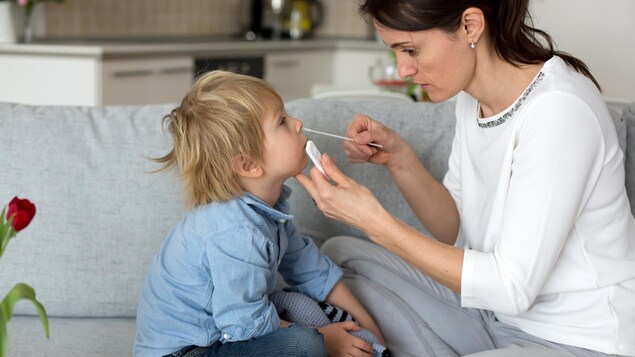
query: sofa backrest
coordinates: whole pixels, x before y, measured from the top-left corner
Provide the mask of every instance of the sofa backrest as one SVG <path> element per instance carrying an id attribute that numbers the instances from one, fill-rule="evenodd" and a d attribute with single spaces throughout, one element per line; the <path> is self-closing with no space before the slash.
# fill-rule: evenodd
<path id="1" fill-rule="evenodd" d="M 635 102 L 624 108 L 623 112 L 616 126 L 620 124 L 624 125 L 623 132 L 626 142 L 630 142 L 626 145 L 625 152 L 626 189 L 630 200 L 631 211 L 635 213 Z"/>
<path id="2" fill-rule="evenodd" d="M 149 174 L 158 166 L 147 158 L 166 154 L 171 143 L 161 130 L 161 119 L 172 108 L 169 104 L 143 107 L 80 107 L 30 106 L 0 103 L 0 205 L 6 205 L 14 195 L 29 199 L 36 205 L 37 213 L 32 223 L 12 240 L 0 261 L 0 297 L 5 295 L 15 283 L 24 282 L 33 287 L 50 316 L 135 316 L 140 287 L 152 257 L 173 225 L 183 216 L 184 210 L 178 184 L 171 174 Z M 31 303 L 22 302 L 16 305 L 16 314 L 36 314 Z"/>
<path id="3" fill-rule="evenodd" d="M 0 206 L 7 204 L 14 195 L 31 200 L 37 206 L 37 214 L 31 225 L 17 235 L 0 260 L 0 299 L 15 283 L 22 282 L 32 285 L 50 316 L 110 317 L 135 316 L 140 287 L 150 262 L 165 237 L 185 212 L 178 182 L 172 173 L 149 174 L 159 167 L 147 158 L 164 155 L 170 148 L 170 138 L 162 131 L 161 119 L 174 105 L 107 107 L 78 107 L 34 106 L 0 103 Z M 436 104 L 395 101 L 367 100 L 305 99 L 288 103 L 286 111 L 304 121 L 305 127 L 343 135 L 354 114 L 365 113 L 393 128 L 412 144 L 420 159 L 435 178 L 441 179 L 445 173 L 455 125 L 454 106 L 451 102 Z M 423 229 L 385 170 L 375 165 L 360 165 L 347 163 L 340 139 L 310 134 L 320 150 L 330 154 L 344 173 L 371 189 L 388 210 L 415 228 Z M 291 178 L 288 183 L 294 191 L 290 201 L 299 231 L 313 237 L 319 243 L 332 236 L 344 234 L 363 236 L 361 232 L 324 217 L 304 190 Z M 635 105 L 620 118 L 614 113 L 615 122 L 621 141 L 635 138 Z M 630 173 L 635 169 L 635 144 L 626 149 L 626 170 Z M 28 302 L 16 304 L 15 313 L 33 315 L 36 311 Z M 626 175 L 630 198 L 635 192 L 635 174 Z"/>

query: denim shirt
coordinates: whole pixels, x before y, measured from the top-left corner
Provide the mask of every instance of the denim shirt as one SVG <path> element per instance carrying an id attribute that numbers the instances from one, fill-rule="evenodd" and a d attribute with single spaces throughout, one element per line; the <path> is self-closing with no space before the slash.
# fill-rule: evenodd
<path id="1" fill-rule="evenodd" d="M 281 274 L 291 289 L 319 301 L 323 301 L 342 275 L 341 270 L 327 257 L 322 255 L 313 240 L 296 232 L 287 202 L 291 190 L 284 185 L 279 200 L 273 208 L 251 194 L 229 201 L 212 203 L 194 210 L 181 220 L 166 239 L 152 262 L 142 288 L 137 311 L 137 331 L 134 352 L 135 356 L 162 356 L 192 345 L 207 346 L 219 341 L 223 343 L 247 340 L 270 333 L 279 328 L 280 320 L 273 305 L 267 298 L 275 289 L 277 272 Z"/>

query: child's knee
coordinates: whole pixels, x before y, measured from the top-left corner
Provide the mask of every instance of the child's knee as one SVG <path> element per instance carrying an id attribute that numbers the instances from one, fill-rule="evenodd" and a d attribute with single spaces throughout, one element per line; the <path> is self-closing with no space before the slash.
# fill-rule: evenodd
<path id="1" fill-rule="evenodd" d="M 311 328 L 295 324 L 292 324 L 288 327 L 293 330 L 294 344 L 294 349 L 298 356 L 317 357 L 327 357 L 327 352 L 324 342 L 324 336 L 315 328 Z"/>

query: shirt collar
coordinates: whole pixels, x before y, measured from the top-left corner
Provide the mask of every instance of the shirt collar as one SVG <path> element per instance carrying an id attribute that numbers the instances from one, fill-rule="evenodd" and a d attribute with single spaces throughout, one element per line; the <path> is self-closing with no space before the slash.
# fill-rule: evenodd
<path id="1" fill-rule="evenodd" d="M 285 185 L 283 185 L 281 189 L 280 196 L 273 208 L 259 198 L 250 193 L 240 199 L 245 203 L 269 218 L 277 221 L 284 220 L 290 220 L 295 217 L 289 213 L 289 206 L 287 200 L 290 196 L 292 192 L 291 188 Z"/>

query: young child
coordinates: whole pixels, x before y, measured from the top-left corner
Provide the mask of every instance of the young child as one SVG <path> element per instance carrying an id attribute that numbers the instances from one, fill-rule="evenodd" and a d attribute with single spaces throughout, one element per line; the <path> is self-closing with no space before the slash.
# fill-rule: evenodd
<path id="1" fill-rule="evenodd" d="M 322 255 L 311 239 L 296 232 L 287 202 L 291 190 L 283 182 L 303 170 L 307 163 L 305 148 L 307 138 L 302 131 L 302 122 L 286 114 L 281 97 L 265 82 L 256 78 L 216 70 L 200 77 L 178 107 L 164 119 L 173 138 L 173 150 L 155 161 L 163 164 L 161 170 L 177 169 L 184 187 L 190 213 L 180 221 L 166 239 L 152 263 L 142 288 L 137 313 L 137 329 L 134 356 L 292 356 L 359 355 L 371 355 L 371 344 L 348 332 L 361 330 L 354 321 L 334 323 L 316 329 L 281 320 L 269 297 L 274 291 L 277 273 L 281 274 L 292 290 L 318 301 L 324 301 L 349 312 L 363 328 L 371 332 L 383 343 L 383 338 L 374 321 L 341 280 L 342 272 L 330 259 Z"/>

